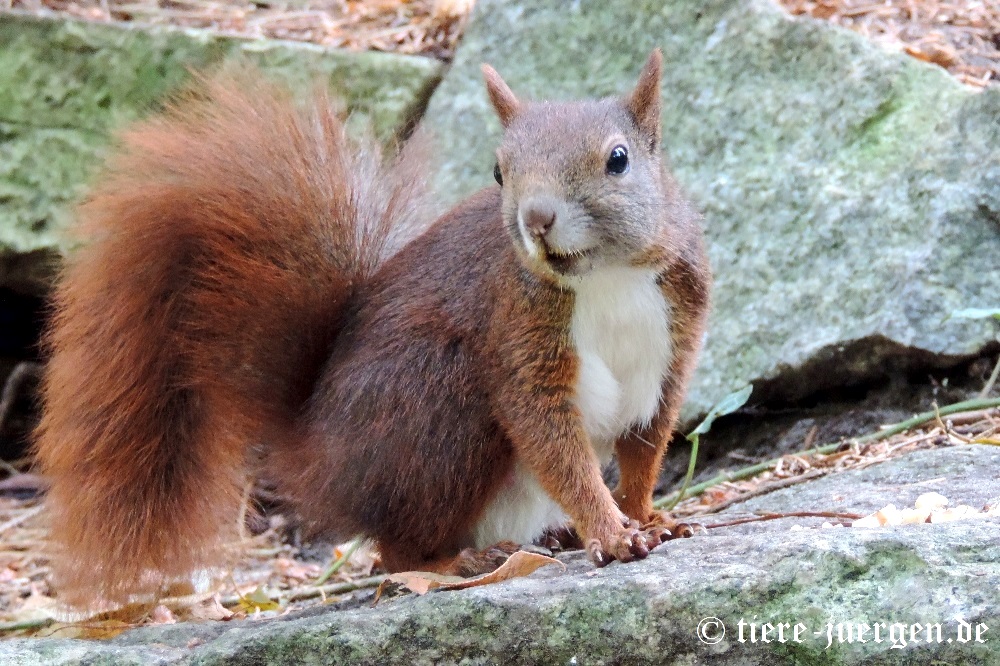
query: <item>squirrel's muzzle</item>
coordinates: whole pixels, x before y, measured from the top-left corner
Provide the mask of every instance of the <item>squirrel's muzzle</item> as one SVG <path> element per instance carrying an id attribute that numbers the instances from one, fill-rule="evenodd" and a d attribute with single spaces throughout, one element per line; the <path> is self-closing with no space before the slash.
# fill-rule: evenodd
<path id="1" fill-rule="evenodd" d="M 521 203 L 519 212 L 525 231 L 532 236 L 539 239 L 544 238 L 555 224 L 558 214 L 558 202 L 549 196 L 531 197 Z"/>

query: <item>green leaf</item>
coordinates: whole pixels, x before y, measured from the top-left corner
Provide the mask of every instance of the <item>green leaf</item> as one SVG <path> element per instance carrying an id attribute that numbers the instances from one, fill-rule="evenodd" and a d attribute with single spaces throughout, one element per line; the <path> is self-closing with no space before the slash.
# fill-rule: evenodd
<path id="1" fill-rule="evenodd" d="M 1000 321 L 1000 308 L 967 308 L 953 311 L 950 316 L 952 318 L 977 319 L 994 318 Z"/>
<path id="2" fill-rule="evenodd" d="M 704 419 L 687 437 L 688 440 L 692 440 L 692 438 L 707 433 L 710 429 L 715 419 L 732 413 L 741 408 L 747 401 L 751 395 L 753 389 L 753 385 L 748 385 L 737 391 L 729 394 L 723 398 L 712 408 Z"/>

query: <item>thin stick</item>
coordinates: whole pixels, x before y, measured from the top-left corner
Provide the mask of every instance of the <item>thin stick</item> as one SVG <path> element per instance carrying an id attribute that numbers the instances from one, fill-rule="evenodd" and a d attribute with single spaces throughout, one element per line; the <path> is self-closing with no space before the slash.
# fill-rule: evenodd
<path id="1" fill-rule="evenodd" d="M 302 587 L 290 592 L 268 591 L 264 589 L 261 590 L 271 601 L 298 601 L 322 596 L 342 594 L 361 589 L 376 587 L 386 580 L 388 576 L 380 575 L 347 582 L 342 582 L 316 587 Z M 230 595 L 219 599 L 221 606 L 232 606 L 241 603 L 244 597 L 238 594 Z"/>
<path id="2" fill-rule="evenodd" d="M 18 393 L 25 381 L 30 377 L 39 377 L 41 372 L 41 364 L 28 361 L 22 361 L 15 366 L 8 376 L 0 394 L 0 432 L 3 428 L 14 410 L 14 403 Z"/>
<path id="3" fill-rule="evenodd" d="M 1000 358 L 999 356 L 997 362 L 985 386 L 979 394 L 979 398 L 985 398 L 991 391 L 997 380 L 1000 375 Z"/>
<path id="4" fill-rule="evenodd" d="M 22 472 L 5 460 L 0 459 L 0 469 L 2 469 L 8 473 L 12 477 L 22 474 Z M 0 427 L 2 427 L 1 423 Z"/>
<path id="5" fill-rule="evenodd" d="M 356 537 L 348 546 L 346 550 L 342 553 L 340 557 L 335 560 L 319 578 L 315 581 L 314 585 L 318 586 L 322 585 L 343 566 L 358 549 L 362 541 L 361 537 Z"/>
<path id="6" fill-rule="evenodd" d="M 245 485 L 241 500 L 240 510 L 237 525 L 239 541 L 244 542 L 249 539 L 249 535 L 246 524 L 247 518 L 250 508 L 250 498 L 254 482 L 250 479 Z"/>
<path id="7" fill-rule="evenodd" d="M 881 440 L 923 424 L 939 416 L 1000 406 L 1000 397 L 989 399 L 976 399 L 959 402 L 939 409 L 921 413 L 912 418 L 876 432 L 851 440 L 857 443 L 864 443 Z M 782 456 L 734 471 L 720 474 L 706 481 L 690 487 L 683 495 L 675 491 L 653 503 L 655 508 L 662 509 L 676 497 L 683 499 L 701 494 L 709 488 L 723 482 L 746 479 L 769 469 L 782 460 Z M 832 453 L 842 446 L 845 442 L 836 442 L 798 452 L 801 456 Z"/>
<path id="8" fill-rule="evenodd" d="M 52 618 L 40 618 L 36 619 L 2 623 L 0 623 L 0 633 L 10 632 L 31 629 L 45 628 L 56 621 Z"/>
<path id="9" fill-rule="evenodd" d="M 35 507 L 34 507 L 0 525 L 0 535 L 9 529 L 18 525 L 42 511 L 45 505 L 40 505 Z"/>
<path id="10" fill-rule="evenodd" d="M 966 412 L 961 412 L 951 415 L 949 420 L 953 425 L 960 426 L 974 424 L 987 419 L 993 416 L 1000 416 L 1000 411 L 993 409 L 984 409 Z"/>
<path id="11" fill-rule="evenodd" d="M 348 582 L 344 582 L 314 587 L 303 587 L 290 593 L 283 598 L 290 602 L 303 600 L 320 596 L 324 597 L 341 594 L 362 589 L 376 587 L 386 580 L 388 576 L 380 575 Z"/>
<path id="12" fill-rule="evenodd" d="M 796 485 L 826 475 L 833 470 L 813 469 L 798 476 L 790 477 L 767 484 L 747 493 L 733 497 L 709 508 L 703 515 L 708 515 L 720 512 L 732 505 L 753 498 L 765 495 L 778 490 Z"/>
<path id="13" fill-rule="evenodd" d="M 694 474 L 699 445 L 700 436 L 697 434 L 690 438 L 692 449 L 689 458 L 689 462 L 687 471 L 681 487 L 676 496 L 664 509 L 668 511 L 672 510 L 685 494 Z"/>
<path id="14" fill-rule="evenodd" d="M 743 524 L 781 519 L 785 518 L 806 517 L 817 517 L 838 519 L 845 520 L 860 520 L 864 515 L 853 513 L 810 511 L 797 511 L 795 512 L 773 513 L 763 513 L 759 515 L 751 517 L 743 518 L 705 526 L 706 529 L 711 529 L 734 526 Z"/>

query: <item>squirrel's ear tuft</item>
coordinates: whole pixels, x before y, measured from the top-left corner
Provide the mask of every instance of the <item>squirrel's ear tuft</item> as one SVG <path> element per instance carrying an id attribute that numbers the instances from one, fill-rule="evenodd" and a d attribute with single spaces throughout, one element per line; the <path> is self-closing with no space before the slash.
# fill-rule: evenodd
<path id="1" fill-rule="evenodd" d="M 510 88 L 498 73 L 489 64 L 482 64 L 482 71 L 490 101 L 498 116 L 502 125 L 507 128 L 520 109 L 520 103 Z"/>
<path id="2" fill-rule="evenodd" d="M 636 87 L 625 99 L 626 106 L 635 119 L 640 131 L 650 139 L 650 146 L 651 152 L 657 151 L 660 145 L 661 127 L 661 109 L 660 86 L 662 67 L 662 51 L 657 47 L 651 52 L 641 73 Z"/>

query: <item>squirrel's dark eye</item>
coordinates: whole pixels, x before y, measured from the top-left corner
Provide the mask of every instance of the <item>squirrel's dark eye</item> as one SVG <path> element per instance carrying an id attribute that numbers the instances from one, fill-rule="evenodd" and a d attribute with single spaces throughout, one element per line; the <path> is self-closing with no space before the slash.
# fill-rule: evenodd
<path id="1" fill-rule="evenodd" d="M 627 148 L 623 145 L 618 145 L 612 149 L 606 165 L 607 173 L 615 175 L 620 175 L 626 173 L 629 167 L 628 152 Z"/>
<path id="2" fill-rule="evenodd" d="M 494 177 L 497 183 L 502 186 L 503 182 L 502 174 L 498 162 L 494 168 Z"/>

